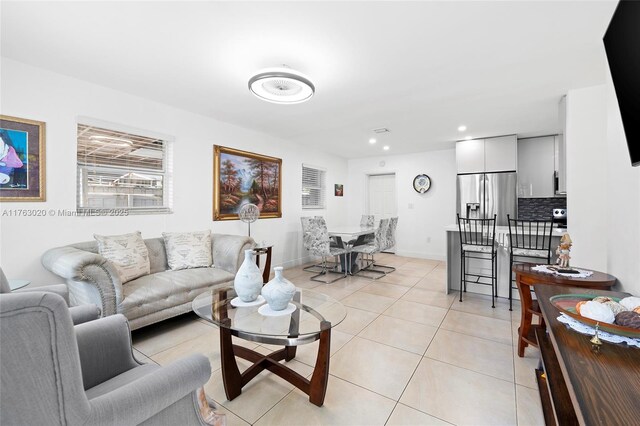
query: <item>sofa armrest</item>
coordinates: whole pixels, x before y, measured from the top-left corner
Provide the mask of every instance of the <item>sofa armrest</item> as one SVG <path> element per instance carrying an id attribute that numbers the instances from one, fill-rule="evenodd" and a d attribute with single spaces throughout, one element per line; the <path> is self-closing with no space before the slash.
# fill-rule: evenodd
<path id="1" fill-rule="evenodd" d="M 115 425 L 130 424 L 139 424 L 163 410 L 203 385 L 208 381 L 211 374 L 211 369 L 209 361 L 204 355 L 196 354 L 174 362 L 132 382 L 110 392 L 90 400 L 91 410 L 91 417 L 86 424 L 111 424 Z"/>
<path id="2" fill-rule="evenodd" d="M 212 247 L 213 265 L 217 268 L 222 269 L 235 275 L 244 259 L 244 251 L 255 247 L 255 242 L 252 238 L 243 236 L 222 234 L 212 234 Z"/>
<path id="3" fill-rule="evenodd" d="M 45 252 L 40 260 L 46 269 L 70 282 L 79 283 L 96 287 L 100 295 L 99 307 L 103 316 L 111 315 L 117 313 L 117 307 L 122 301 L 122 283 L 118 274 L 111 264 L 101 255 L 72 247 L 66 246 L 51 249 Z M 75 288 L 70 286 L 72 294 Z"/>
<path id="4" fill-rule="evenodd" d="M 57 294 L 63 298 L 69 306 L 69 298 L 68 289 L 65 284 L 55 284 L 53 285 L 49 285 L 37 287 L 30 287 L 19 289 L 14 291 L 14 293 L 39 292 L 53 293 Z"/>
<path id="5" fill-rule="evenodd" d="M 130 330 L 127 320 L 121 313 L 74 326 L 80 359 L 84 388 L 88 389 L 140 365 L 133 357 Z"/>
<path id="6" fill-rule="evenodd" d="M 78 325 L 87 322 L 95 320 L 99 318 L 101 313 L 100 309 L 96 305 L 92 304 L 85 304 L 81 305 L 75 306 L 69 309 L 74 325 Z"/>

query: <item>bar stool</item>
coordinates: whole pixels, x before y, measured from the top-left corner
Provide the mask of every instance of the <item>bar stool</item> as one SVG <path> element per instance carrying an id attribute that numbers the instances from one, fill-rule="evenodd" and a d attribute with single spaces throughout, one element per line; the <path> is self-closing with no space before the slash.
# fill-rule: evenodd
<path id="1" fill-rule="evenodd" d="M 495 241 L 495 236 L 496 214 L 490 219 L 482 219 L 462 218 L 457 213 L 457 219 L 458 223 L 461 247 L 461 270 L 460 297 L 459 301 L 462 302 L 462 293 L 466 291 L 467 283 L 486 285 L 491 285 L 492 301 L 492 308 L 495 308 L 495 299 L 497 291 L 497 245 Z M 491 262 L 491 275 L 467 272 L 467 267 L 466 267 L 467 259 L 476 259 Z M 475 278 L 471 281 L 469 278 Z"/>
<path id="2" fill-rule="evenodd" d="M 543 260 L 549 265 L 551 258 L 551 242 L 553 227 L 553 222 L 544 220 L 524 220 L 512 219 L 507 215 L 509 230 L 510 262 L 509 301 L 509 310 L 512 311 L 512 294 L 514 289 L 518 289 L 515 283 L 513 269 L 513 264 L 524 263 L 528 263 L 537 259 Z"/>

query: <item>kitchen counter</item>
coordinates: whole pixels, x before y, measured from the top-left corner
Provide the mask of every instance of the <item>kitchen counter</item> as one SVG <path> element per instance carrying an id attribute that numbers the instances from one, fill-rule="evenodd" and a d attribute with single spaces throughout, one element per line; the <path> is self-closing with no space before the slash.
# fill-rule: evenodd
<path id="1" fill-rule="evenodd" d="M 459 229 L 457 224 L 454 224 L 445 226 L 447 245 L 447 279 L 446 290 L 447 294 L 451 292 L 458 292 L 460 283 L 461 264 L 460 259 L 460 242 Z M 499 245 L 497 255 L 497 284 L 498 288 L 497 295 L 500 297 L 508 298 L 509 285 L 511 272 L 509 267 L 510 263 L 509 238 L 509 226 L 496 226 L 496 241 Z M 569 230 L 558 228 L 554 228 L 552 233 L 551 248 L 552 257 L 550 262 L 555 262 L 555 249 L 559 245 L 560 239 Z M 485 272 L 490 271 L 490 262 L 486 262 L 473 259 L 469 259 L 467 266 L 468 270 L 481 270 Z M 467 292 L 491 295 L 491 290 L 489 286 L 467 283 Z M 513 294 L 514 299 L 518 299 L 518 291 L 514 289 Z M 540 264 L 545 263 L 541 258 Z"/>
<path id="2" fill-rule="evenodd" d="M 554 228 L 552 236 L 562 236 L 569 231 L 565 228 Z M 509 231 L 509 226 L 496 226 L 495 231 L 496 229 L 496 234 L 503 233 L 508 235 Z M 457 224 L 453 224 L 445 226 L 445 231 L 459 232 L 459 228 Z"/>

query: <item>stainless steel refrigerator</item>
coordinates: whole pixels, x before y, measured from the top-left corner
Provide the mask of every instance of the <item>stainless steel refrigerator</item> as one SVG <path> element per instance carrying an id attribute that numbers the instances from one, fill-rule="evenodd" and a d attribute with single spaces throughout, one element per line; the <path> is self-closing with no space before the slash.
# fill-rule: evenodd
<path id="1" fill-rule="evenodd" d="M 507 226 L 507 213 L 513 218 L 517 218 L 517 201 L 516 190 L 517 176 L 516 172 L 499 172 L 495 173 L 463 174 L 457 176 L 457 212 L 461 217 L 478 218 L 491 218 L 496 214 L 496 226 Z"/>

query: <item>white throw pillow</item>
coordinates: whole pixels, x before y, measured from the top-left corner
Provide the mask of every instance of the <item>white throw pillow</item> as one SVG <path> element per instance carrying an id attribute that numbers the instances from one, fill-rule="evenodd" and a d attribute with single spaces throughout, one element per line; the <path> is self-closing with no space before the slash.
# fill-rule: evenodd
<path id="1" fill-rule="evenodd" d="M 207 231 L 180 233 L 162 233 L 164 240 L 169 268 L 172 270 L 178 270 L 192 268 L 209 267 L 213 264 L 212 255 L 212 245 L 211 230 L 205 230 Z"/>
<path id="2" fill-rule="evenodd" d="M 125 283 L 139 277 L 150 273 L 150 264 L 148 250 L 142 238 L 141 233 L 138 231 L 133 233 L 111 236 L 93 235 L 97 241 L 99 253 L 113 264 L 119 275 L 122 283 Z"/>

